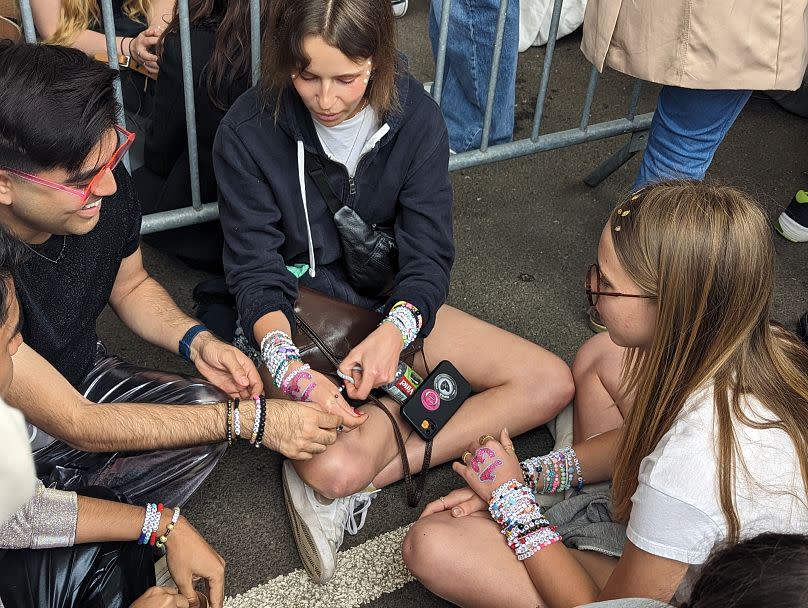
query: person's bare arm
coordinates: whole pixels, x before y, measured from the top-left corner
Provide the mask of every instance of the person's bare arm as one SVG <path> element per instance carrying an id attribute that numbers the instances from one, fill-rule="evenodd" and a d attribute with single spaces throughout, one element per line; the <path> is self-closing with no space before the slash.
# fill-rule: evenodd
<path id="1" fill-rule="evenodd" d="M 153 0 L 151 6 L 149 18 L 149 25 L 165 29 L 172 18 L 176 3 L 175 0 Z"/>
<path id="2" fill-rule="evenodd" d="M 26 344 L 22 344 L 13 358 L 15 370 L 7 401 L 22 411 L 28 421 L 49 434 L 82 451 L 100 452 L 124 450 L 145 450 L 182 447 L 217 442 L 225 439 L 225 405 L 221 403 L 183 406 L 151 404 L 113 403 L 99 407 L 79 394 L 54 367 Z"/>
<path id="3" fill-rule="evenodd" d="M 180 516 L 176 525 L 167 537 L 165 545 L 169 570 L 181 593 L 188 598 L 195 598 L 194 579 L 205 579 L 212 607 L 221 607 L 224 599 L 224 570 L 225 562 L 184 517 Z M 143 507 L 86 497 L 78 496 L 78 511 L 75 540 L 76 544 L 113 541 L 135 541 L 139 538 L 144 520 L 145 511 Z M 166 505 L 163 510 L 157 535 L 165 534 L 174 514 L 173 510 Z"/>
<path id="4" fill-rule="evenodd" d="M 29 422 L 56 438 L 80 450 L 94 452 L 177 448 L 224 441 L 226 437 L 226 404 L 178 405 L 119 403 L 94 404 L 80 395 L 58 371 L 27 345 L 23 343 L 14 357 L 15 372 L 7 401 L 23 412 Z M 308 459 L 313 454 L 322 452 L 336 440 L 336 427 L 341 423 L 339 418 L 297 403 L 283 400 L 268 400 L 264 446 L 294 459 Z M 242 438 L 249 438 L 255 415 L 255 404 L 249 399 L 240 405 L 242 421 Z"/>
<path id="5" fill-rule="evenodd" d="M 47 40 L 56 33 L 61 17 L 61 0 L 30 0 L 32 12 L 36 29 L 42 39 Z M 157 61 L 157 56 L 151 54 L 150 51 L 158 40 L 159 32 L 150 28 L 135 38 L 115 36 L 116 47 L 119 51 L 123 49 L 124 54 L 132 53 L 137 55 L 140 50 L 140 61 Z M 103 33 L 85 29 L 77 34 L 69 46 L 81 50 L 91 57 L 98 54 L 107 52 L 106 40 Z M 155 23 L 162 28 L 166 26 L 162 23 Z M 163 4 L 166 0 L 162 0 L 159 4 Z M 153 10 L 156 19 L 157 12 Z"/>
<path id="6" fill-rule="evenodd" d="M 188 330 L 199 323 L 180 309 L 168 293 L 144 268 L 140 247 L 135 252 L 122 261 L 109 300 L 110 306 L 127 326 L 136 334 L 150 343 L 176 353 L 180 341 Z M 246 398 L 263 392 L 263 384 L 253 362 L 236 348 L 219 340 L 208 330 L 197 335 L 192 341 L 190 350 L 191 360 L 204 377 L 229 394 Z"/>

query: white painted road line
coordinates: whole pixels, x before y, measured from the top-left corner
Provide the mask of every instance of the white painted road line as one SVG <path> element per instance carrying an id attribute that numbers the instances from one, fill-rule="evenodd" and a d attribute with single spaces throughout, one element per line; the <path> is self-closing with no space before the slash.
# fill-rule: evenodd
<path id="1" fill-rule="evenodd" d="M 403 526 L 343 552 L 339 552 L 336 573 L 333 579 L 325 585 L 314 584 L 303 569 L 296 570 L 289 574 L 280 576 L 239 595 L 227 598 L 224 608 L 356 608 L 374 600 L 385 594 L 399 589 L 409 582 L 415 580 L 406 568 L 401 558 L 401 543 L 409 527 Z"/>

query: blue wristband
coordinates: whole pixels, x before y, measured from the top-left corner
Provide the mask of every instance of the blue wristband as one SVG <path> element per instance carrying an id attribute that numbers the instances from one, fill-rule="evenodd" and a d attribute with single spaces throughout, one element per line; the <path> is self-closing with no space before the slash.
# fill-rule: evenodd
<path id="1" fill-rule="evenodd" d="M 208 331 L 208 328 L 203 325 L 199 324 L 190 328 L 179 342 L 178 351 L 181 356 L 187 361 L 191 361 L 191 344 L 195 337 L 201 332 Z"/>

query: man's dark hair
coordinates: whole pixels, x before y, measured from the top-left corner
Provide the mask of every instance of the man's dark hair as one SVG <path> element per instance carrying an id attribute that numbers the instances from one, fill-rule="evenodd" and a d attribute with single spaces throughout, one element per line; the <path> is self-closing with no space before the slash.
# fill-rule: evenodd
<path id="1" fill-rule="evenodd" d="M 33 173 L 60 167 L 70 173 L 78 172 L 91 150 L 116 123 L 118 105 L 115 99 L 113 85 L 117 72 L 101 62 L 92 59 L 79 50 L 53 45 L 22 43 L 2 41 L 0 45 L 0 166 Z"/>
<path id="2" fill-rule="evenodd" d="M 8 300 L 9 293 L 12 285 L 11 280 L 14 274 L 22 264 L 28 253 L 22 242 L 8 231 L 5 227 L 0 224 L 0 325 L 4 324 L 7 320 L 9 311 Z"/>

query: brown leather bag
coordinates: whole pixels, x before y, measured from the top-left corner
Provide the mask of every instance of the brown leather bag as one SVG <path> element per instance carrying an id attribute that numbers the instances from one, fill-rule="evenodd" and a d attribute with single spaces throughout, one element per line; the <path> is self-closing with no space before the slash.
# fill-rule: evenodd
<path id="1" fill-rule="evenodd" d="M 315 370 L 326 375 L 337 378 L 336 371 L 337 367 L 350 351 L 376 329 L 383 318 L 381 314 L 345 302 L 301 286 L 294 309 L 297 329 L 294 340 L 303 360 Z M 381 409 L 391 421 L 402 462 L 408 504 L 412 507 L 417 506 L 422 495 L 431 457 L 432 441 L 427 442 L 422 469 L 417 484 L 413 482 L 404 442 L 397 422 L 383 402 L 371 393 L 368 401 Z M 421 352 L 426 366 L 426 360 L 423 351 L 423 339 L 419 338 L 402 351 L 401 359 L 411 365 L 417 352 Z M 335 383 L 342 384 L 338 378 Z"/>

